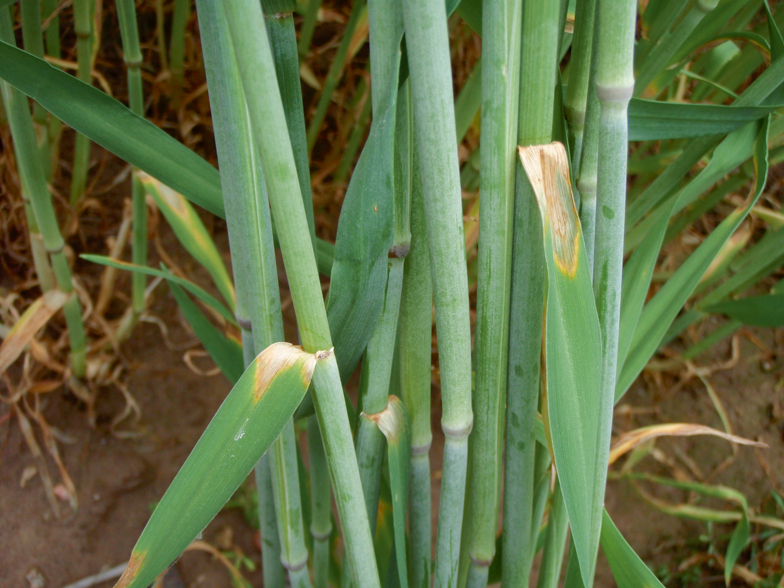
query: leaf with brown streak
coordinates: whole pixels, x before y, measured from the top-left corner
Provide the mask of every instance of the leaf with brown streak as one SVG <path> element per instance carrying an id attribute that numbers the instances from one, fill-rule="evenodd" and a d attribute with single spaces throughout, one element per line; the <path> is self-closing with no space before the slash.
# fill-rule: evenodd
<path id="1" fill-rule="evenodd" d="M 568 159 L 563 144 L 556 142 L 546 145 L 534 145 L 518 148 L 519 155 L 529 181 L 535 193 L 542 217 L 545 232 L 550 229 L 552 236 L 555 261 L 561 271 L 569 277 L 574 277 L 577 266 L 579 242 L 581 228 L 574 201 L 569 174 Z"/>
<path id="2" fill-rule="evenodd" d="M 21 354 L 26 346 L 40 329 L 46 324 L 57 311 L 61 309 L 70 296 L 58 289 L 47 292 L 35 301 L 23 314 L 13 327 L 0 347 L 0 373 L 4 372 Z"/>
<path id="3" fill-rule="evenodd" d="M 669 423 L 640 428 L 621 435 L 615 442 L 610 452 L 609 462 L 610 466 L 623 455 L 642 443 L 649 440 L 665 436 L 685 436 L 708 435 L 719 437 L 728 441 L 744 445 L 759 447 L 768 447 L 765 443 L 757 442 L 720 431 L 704 425 L 685 423 Z"/>

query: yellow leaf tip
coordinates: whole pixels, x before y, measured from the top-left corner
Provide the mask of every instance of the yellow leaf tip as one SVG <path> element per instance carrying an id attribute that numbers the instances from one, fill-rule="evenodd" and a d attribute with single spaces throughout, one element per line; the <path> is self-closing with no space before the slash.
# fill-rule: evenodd
<path id="1" fill-rule="evenodd" d="M 569 173 L 569 163 L 564 145 L 557 141 L 546 145 L 519 146 L 518 152 L 527 176 L 536 196 L 542 217 L 544 231 L 551 229 L 553 252 L 557 266 L 567 277 L 574 277 L 578 263 L 579 238 L 581 229 L 574 201 Z"/>
<path id="2" fill-rule="evenodd" d="M 138 552 L 134 550 L 131 555 L 131 557 L 123 573 L 116 584 L 114 588 L 125 588 L 130 585 L 136 578 L 146 558 L 146 552 Z"/>
<path id="3" fill-rule="evenodd" d="M 286 342 L 278 342 L 272 344 L 260 353 L 256 360 L 254 395 L 255 403 L 260 400 L 274 379 L 280 372 L 289 370 L 299 362 L 304 384 L 308 386 L 312 377 L 316 362 L 317 356 L 306 352 L 300 346 L 296 346 Z"/>

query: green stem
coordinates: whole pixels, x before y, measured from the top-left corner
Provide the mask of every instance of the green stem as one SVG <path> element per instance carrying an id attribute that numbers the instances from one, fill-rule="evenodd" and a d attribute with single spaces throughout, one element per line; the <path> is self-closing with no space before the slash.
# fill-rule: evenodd
<path id="1" fill-rule="evenodd" d="M 300 34 L 300 39 L 298 45 L 298 52 L 301 58 L 304 59 L 310 47 L 318 20 L 318 13 L 323 0 L 308 0 L 303 23 Z"/>
<path id="2" fill-rule="evenodd" d="M 425 213 L 435 298 L 439 359 L 441 368 L 442 428 L 446 436 L 444 452 L 435 571 L 435 588 L 454 586 L 457 579 L 465 489 L 468 448 L 467 440 L 473 424 L 471 401 L 471 338 L 460 179 L 457 149 L 450 56 L 446 15 L 443 3 L 435 1 L 404 0 L 403 9 L 414 110 L 415 136 L 420 157 L 420 169 L 424 194 Z"/>
<path id="3" fill-rule="evenodd" d="M 627 177 L 628 143 L 627 108 L 634 89 L 633 58 L 637 3 L 633 0 L 599 0 L 598 57 L 596 76 L 596 93 L 601 107 L 597 180 L 597 206 L 594 269 L 594 291 L 601 332 L 602 362 L 600 413 L 601 417 L 595 442 L 597 446 L 595 470 L 599 478 L 595 487 L 604 490 L 611 433 L 616 379 L 622 281 Z M 603 496 L 599 496 L 598 505 L 603 504 Z"/>
<path id="4" fill-rule="evenodd" d="M 283 588 L 286 584 L 284 569 L 281 563 L 281 549 L 274 502 L 273 497 L 273 489 L 268 452 L 262 457 L 254 468 L 259 504 L 259 518 L 262 546 L 262 558 L 263 586 L 271 588 Z"/>
<path id="5" fill-rule="evenodd" d="M 564 502 L 557 478 L 555 486 L 552 494 L 542 556 L 537 583 L 537 588 L 557 588 L 561 573 L 568 528 L 568 519 Z"/>
<path id="6" fill-rule="evenodd" d="M 461 89 L 455 101 L 455 109 L 457 142 L 461 143 L 476 116 L 480 108 L 483 96 L 482 91 L 482 82 L 484 77 L 482 73 L 482 61 L 481 57 L 472 70 L 468 78 Z M 483 49 L 483 54 L 487 54 L 486 40 Z"/>
<path id="7" fill-rule="evenodd" d="M 379 582 L 372 541 L 340 378 L 332 347 L 331 338 L 311 239 L 302 239 L 309 231 L 293 154 L 271 52 L 260 8 L 256 0 L 239 0 L 224 5 L 242 81 L 254 138 L 262 163 L 282 253 L 304 349 L 310 352 L 320 352 L 321 359 L 313 375 L 315 408 L 323 438 L 345 541 L 347 559 L 355 574 L 354 580 L 359 587 L 378 588 Z"/>
<path id="8" fill-rule="evenodd" d="M 364 103 L 358 117 L 352 127 L 351 133 L 342 156 L 340 165 L 333 177 L 334 182 L 339 183 L 345 182 L 354 163 L 363 139 L 365 138 L 367 129 L 370 122 L 372 109 L 372 100 L 368 89 Z"/>
<path id="9" fill-rule="evenodd" d="M 369 36 L 371 56 L 371 99 L 374 118 L 380 125 L 391 114 L 395 130 L 395 157 L 388 159 L 390 175 L 397 180 L 394 192 L 394 236 L 389 255 L 384 304 L 367 345 L 362 366 L 360 390 L 363 414 L 372 415 L 382 412 L 387 406 L 393 362 L 404 269 L 404 260 L 410 247 L 409 217 L 411 136 L 407 86 L 398 91 L 398 72 L 400 60 L 400 40 L 403 32 L 402 17 L 398 6 L 384 0 L 369 0 Z M 375 536 L 381 473 L 384 460 L 385 439 L 374 419 L 362 418 L 359 422 L 356 452 L 371 532 Z M 342 586 L 348 586 L 348 577 L 345 566 Z"/>
<path id="10" fill-rule="evenodd" d="M 51 17 L 54 13 L 57 9 L 59 4 L 57 0 L 43 0 L 42 4 L 45 18 L 52 17 L 45 31 L 45 41 L 47 54 L 58 59 L 61 57 L 60 26 L 59 15 Z"/>
<path id="11" fill-rule="evenodd" d="M 332 532 L 331 507 L 331 491 L 328 481 L 328 468 L 322 440 L 317 418 L 313 416 L 308 418 L 307 432 L 308 446 L 309 469 L 311 485 L 311 510 L 312 514 L 311 531 L 313 539 L 313 566 L 314 588 L 328 588 L 330 553 L 330 537 Z"/>
<path id="12" fill-rule="evenodd" d="M 191 0 L 175 0 L 174 4 L 170 36 L 169 61 L 169 67 L 172 78 L 171 94 L 174 105 L 179 107 L 182 88 L 184 80 L 184 62 L 186 30 L 191 10 Z"/>
<path id="13" fill-rule="evenodd" d="M 140 47 L 135 6 L 134 0 L 117 0 L 117 9 L 123 46 L 124 59 L 127 69 L 129 104 L 131 111 L 140 116 L 144 116 L 144 105 L 141 72 L 142 55 Z M 132 207 L 133 211 L 132 254 L 133 263 L 143 266 L 147 264 L 147 211 L 145 190 L 140 180 L 134 175 L 132 182 Z M 136 319 L 145 309 L 146 276 L 135 271 L 132 277 L 132 314 L 131 323 L 135 323 Z"/>
<path id="14" fill-rule="evenodd" d="M 507 384 L 509 392 L 507 400 L 504 488 L 506 504 L 513 500 L 514 508 L 504 508 L 503 584 L 512 588 L 527 587 L 541 513 L 537 473 L 547 460 L 536 447 L 535 434 L 536 414 L 540 389 L 540 362 L 544 300 L 544 255 L 542 239 L 532 237 L 542 233 L 541 218 L 533 191 L 522 166 L 518 163 L 515 184 L 515 206 Z M 560 2 L 524 2 L 520 88 L 520 113 L 517 138 L 520 145 L 548 144 L 552 139 L 554 98 L 560 37 Z"/>
<path id="15" fill-rule="evenodd" d="M 332 100 L 332 96 L 341 78 L 346 62 L 348 52 L 352 37 L 365 11 L 366 0 L 355 0 L 350 18 L 344 30 L 342 39 L 324 82 L 315 113 L 307 130 L 307 140 L 308 152 L 312 151 L 328 108 Z"/>
<path id="16" fill-rule="evenodd" d="M 55 279 L 49 258 L 32 208 L 32 204 L 29 199 L 29 194 L 23 190 L 22 195 L 28 231 L 30 246 L 33 258 L 33 262 L 42 292 L 47 292 L 51 290 L 55 287 Z M 0 93 L 0 122 L 7 123 L 8 120 L 1 91 Z"/>
<path id="17" fill-rule="evenodd" d="M 289 134 L 296 164 L 300 187 L 311 238 L 315 247 L 315 224 L 313 210 L 309 162 L 304 110 L 298 60 L 296 33 L 292 14 L 297 3 L 286 0 L 264 0 L 262 4 L 269 36 Z"/>
<path id="18" fill-rule="evenodd" d="M 403 274 L 403 259 L 396 259 L 389 260 L 388 275 L 384 307 L 368 343 L 362 366 L 362 380 L 360 386 L 363 414 L 372 415 L 381 412 L 386 408 L 394 353 L 395 337 Z M 371 533 L 375 534 L 382 467 L 384 462 L 385 438 L 374 421 L 363 417 L 359 422 L 356 447 L 356 453 Z M 348 566 L 344 566 L 342 586 L 350 586 Z"/>
<path id="19" fill-rule="evenodd" d="M 501 482 L 509 336 L 509 319 L 514 208 L 514 190 L 517 155 L 516 150 L 519 104 L 522 1 L 514 0 L 485 0 L 483 8 L 482 129 L 481 187 L 480 192 L 477 311 L 475 353 L 476 374 L 474 398 L 475 423 L 470 445 L 472 464 L 469 486 L 473 510 L 468 545 L 468 554 L 471 561 L 468 580 L 469 588 L 484 588 L 495 552 Z"/>
<path id="20" fill-rule="evenodd" d="M 577 162 L 577 175 L 575 184 L 580 197 L 580 218 L 588 263 L 592 276 L 594 259 L 597 193 L 597 172 L 599 145 L 600 107 L 595 87 L 596 69 L 598 61 L 597 37 L 598 19 L 594 19 L 593 48 L 591 52 L 589 83 L 585 116 L 582 153 L 579 160 L 572 160 Z"/>
<path id="21" fill-rule="evenodd" d="M 44 43 L 41 18 L 41 9 L 40 0 L 23 0 L 20 2 L 23 37 L 25 50 L 39 58 L 44 59 Z M 52 170 L 50 154 L 48 113 L 39 103 L 33 102 L 33 116 L 39 154 L 42 161 L 42 165 L 47 181 L 52 181 Z"/>
<path id="22" fill-rule="evenodd" d="M 78 64 L 77 79 L 91 85 L 91 72 L 93 21 L 93 8 L 91 0 L 74 0 L 73 4 L 74 12 L 74 28 L 77 38 L 77 60 Z M 70 200 L 72 207 L 82 198 L 85 190 L 90 158 L 90 141 L 86 136 L 76 133 L 70 192 Z"/>
<path id="23" fill-rule="evenodd" d="M 512 282 L 509 337 L 509 364 L 507 374 L 508 395 L 506 421 L 505 487 L 503 574 L 503 585 L 516 588 L 527 585 L 533 559 L 542 506 L 540 485 L 541 469 L 547 462 L 546 455 L 536 447 L 535 435 L 536 413 L 539 395 L 540 361 L 544 304 L 544 251 L 541 239 L 531 238 L 542 231 L 541 218 L 533 191 L 522 166 L 518 163 L 515 181 L 515 211 L 512 268 Z M 542 145 L 552 141 L 553 114 L 560 33 L 560 5 L 556 2 L 524 2 L 523 14 L 522 67 L 520 77 L 520 115 L 517 140 L 520 145 Z"/>
<path id="24" fill-rule="evenodd" d="M 592 79 L 593 47 L 594 28 L 596 7 L 596 0 L 587 0 L 577 3 L 574 24 L 574 31 L 569 68 L 569 80 L 566 96 L 564 100 L 564 113 L 567 121 L 570 138 L 572 161 L 572 169 L 577 170 L 580 164 L 583 147 L 583 140 L 586 122 L 586 114 L 590 83 Z"/>
<path id="25" fill-rule="evenodd" d="M 269 219 L 263 178 L 259 174 L 258 159 L 254 152 L 247 115 L 247 109 L 224 14 L 218 4 L 204 0 L 197 0 L 201 37 L 207 75 L 219 161 L 223 175 L 222 184 L 234 271 L 237 297 L 236 314 L 243 331 L 244 349 L 263 349 L 265 341 L 254 342 L 254 338 L 283 330 L 276 287 L 271 296 L 261 295 L 265 284 L 276 278 L 274 252 L 270 260 L 270 247 L 263 256 L 258 216 L 266 214 L 267 223 Z M 270 458 L 268 454 L 255 466 L 259 501 L 265 586 L 281 588 L 285 583 L 281 559 L 281 542 L 277 523 Z M 264 304 L 271 301 L 272 308 Z M 249 300 L 255 303 L 249 308 Z"/>
<path id="26" fill-rule="evenodd" d="M 305 544 L 298 471 L 296 439 L 294 433 L 293 418 L 289 420 L 269 453 L 270 470 L 272 475 L 273 493 L 278 531 L 281 541 L 281 561 L 289 574 L 289 585 L 293 588 L 309 588 L 311 584 L 307 566 L 308 552 Z M 267 339 L 266 335 L 254 336 L 254 340 Z M 276 340 L 283 340 L 281 315 L 281 330 Z M 277 291 L 277 282 L 274 287 Z"/>
<path id="27" fill-rule="evenodd" d="M 48 189 L 46 178 L 38 151 L 34 127 L 26 96 L 5 82 L 0 83 L 15 149 L 17 164 L 23 192 L 27 194 L 37 224 L 40 229 L 45 249 L 50 257 L 57 286 L 62 292 L 71 295 L 65 304 L 64 309 L 70 343 L 71 370 L 75 377 L 82 378 L 86 371 L 86 337 L 78 297 L 74 291 L 71 272 L 64 250 L 65 244 L 59 228 L 51 194 Z M 16 45 L 9 8 L 1 8 L 0 13 L 0 40 L 9 44 Z"/>
<path id="28" fill-rule="evenodd" d="M 410 416 L 412 429 L 409 528 L 410 532 L 409 585 L 414 588 L 428 588 L 430 584 L 431 550 L 431 489 L 429 451 L 432 440 L 430 421 L 431 415 L 431 347 L 432 325 L 432 286 L 422 187 L 415 141 L 413 142 L 411 173 L 411 246 L 405 263 L 398 331 L 399 377 L 402 398 Z"/>

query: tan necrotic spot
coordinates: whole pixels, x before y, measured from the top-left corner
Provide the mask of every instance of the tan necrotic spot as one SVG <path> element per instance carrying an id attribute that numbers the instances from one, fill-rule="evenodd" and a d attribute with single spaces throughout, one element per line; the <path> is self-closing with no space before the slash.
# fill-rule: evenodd
<path id="1" fill-rule="evenodd" d="M 137 576 L 143 564 L 146 557 L 146 552 L 138 552 L 134 550 L 131 555 L 131 557 L 123 573 L 116 584 L 114 588 L 124 588 L 130 585 Z"/>
<path id="2" fill-rule="evenodd" d="M 254 401 L 258 402 L 270 386 L 275 377 L 282 371 L 287 371 L 299 363 L 303 382 L 307 387 L 310 383 L 316 363 L 316 356 L 306 352 L 300 347 L 283 342 L 279 342 L 271 345 L 262 352 L 257 359 L 256 364 L 254 391 Z"/>
<path id="3" fill-rule="evenodd" d="M 561 143 L 554 142 L 548 145 L 537 145 L 518 148 L 520 158 L 536 196 L 541 213 L 545 231 L 549 228 L 551 233 L 556 264 L 562 272 L 570 277 L 574 276 L 577 268 L 580 228 L 570 182 L 568 161 L 564 147 Z"/>

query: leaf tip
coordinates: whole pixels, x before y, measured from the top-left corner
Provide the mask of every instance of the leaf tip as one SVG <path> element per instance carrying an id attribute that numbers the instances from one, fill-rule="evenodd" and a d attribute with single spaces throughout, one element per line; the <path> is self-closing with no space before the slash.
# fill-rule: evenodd
<path id="1" fill-rule="evenodd" d="M 125 569 L 114 588 L 125 588 L 131 585 L 138 576 L 146 558 L 146 552 L 139 552 L 134 549 L 132 552 L 131 557 Z"/>
<path id="2" fill-rule="evenodd" d="M 305 387 L 309 386 L 317 360 L 321 351 L 314 355 L 306 352 L 299 346 L 295 346 L 286 342 L 278 342 L 271 345 L 259 354 L 256 360 L 256 366 L 254 390 L 254 402 L 258 402 L 269 388 L 275 377 L 283 371 L 287 371 L 298 364 Z"/>
<path id="3" fill-rule="evenodd" d="M 570 278 L 575 276 L 577 268 L 581 227 L 575 206 L 570 180 L 568 159 L 564 145 L 556 141 L 547 145 L 518 146 L 518 153 L 539 205 L 545 232 L 551 230 L 554 257 L 559 269 Z"/>

